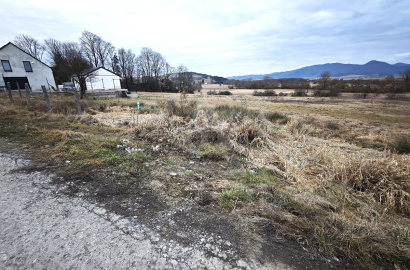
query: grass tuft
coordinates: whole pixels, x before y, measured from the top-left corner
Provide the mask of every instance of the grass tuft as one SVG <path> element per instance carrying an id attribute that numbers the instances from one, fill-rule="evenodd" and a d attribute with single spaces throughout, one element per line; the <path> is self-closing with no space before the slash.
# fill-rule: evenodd
<path id="1" fill-rule="evenodd" d="M 241 188 L 240 187 L 230 190 L 226 190 L 221 193 L 218 198 L 218 204 L 220 208 L 227 210 L 231 210 L 235 208 L 238 202 L 240 202 L 245 203 L 254 201 L 257 199 L 252 192 L 245 188 Z"/>
<path id="2" fill-rule="evenodd" d="M 400 154 L 410 154 L 410 137 L 408 136 L 403 136 L 405 135 L 396 137 L 391 145 L 391 148 L 395 151 Z"/>
<path id="3" fill-rule="evenodd" d="M 264 113 L 265 118 L 271 122 L 275 122 L 281 124 L 285 124 L 289 122 L 290 122 L 290 118 L 287 116 L 281 113 L 275 112 Z"/>
<path id="4" fill-rule="evenodd" d="M 197 106 L 197 101 L 195 100 L 182 100 L 178 103 L 173 99 L 169 99 L 165 101 L 163 100 L 158 100 L 157 103 L 158 108 L 168 116 L 170 117 L 175 115 L 177 116 L 195 118 Z"/>

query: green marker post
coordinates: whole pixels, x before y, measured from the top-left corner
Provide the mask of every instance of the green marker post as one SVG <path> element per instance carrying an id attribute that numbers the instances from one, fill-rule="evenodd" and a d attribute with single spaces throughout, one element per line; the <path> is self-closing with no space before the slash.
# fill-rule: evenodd
<path id="1" fill-rule="evenodd" d="M 137 126 L 138 124 L 138 119 L 140 107 L 140 103 L 138 100 L 137 105 Z"/>

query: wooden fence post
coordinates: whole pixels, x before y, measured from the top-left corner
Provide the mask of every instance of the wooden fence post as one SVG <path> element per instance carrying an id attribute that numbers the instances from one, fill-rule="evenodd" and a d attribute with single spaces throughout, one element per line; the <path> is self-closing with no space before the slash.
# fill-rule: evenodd
<path id="1" fill-rule="evenodd" d="M 10 82 L 7 82 L 7 88 L 10 101 L 10 102 L 14 102 L 12 95 L 11 87 Z"/>
<path id="2" fill-rule="evenodd" d="M 76 89 L 73 88 L 73 92 L 76 105 L 77 109 L 77 113 L 80 115 L 82 114 L 81 107 L 79 100 L 79 97 L 77 92 Z"/>
<path id="3" fill-rule="evenodd" d="M 20 98 L 22 98 L 22 95 L 20 87 L 18 82 L 16 82 L 19 94 Z"/>
<path id="4" fill-rule="evenodd" d="M 48 94 L 46 87 L 43 85 L 41 86 L 43 91 L 44 97 L 47 107 L 48 111 L 51 111 L 51 106 L 49 101 Z"/>
<path id="5" fill-rule="evenodd" d="M 25 83 L 25 91 L 27 106 L 30 106 L 31 105 L 30 100 L 30 91 L 28 83 Z"/>

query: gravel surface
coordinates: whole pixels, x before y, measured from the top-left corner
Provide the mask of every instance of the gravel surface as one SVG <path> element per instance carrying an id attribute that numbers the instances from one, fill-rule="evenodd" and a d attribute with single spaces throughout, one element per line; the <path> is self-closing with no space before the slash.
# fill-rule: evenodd
<path id="1" fill-rule="evenodd" d="M 210 253 L 203 249 L 197 244 L 183 245 L 173 240 L 162 239 L 155 229 L 150 228 L 140 222 L 135 218 L 125 218 L 107 211 L 103 205 L 98 205 L 80 197 L 71 197 L 61 194 L 58 188 L 50 183 L 52 177 L 40 172 L 26 173 L 19 169 L 31 163 L 23 155 L 0 153 L 0 269 L 292 269 L 280 263 L 267 265 L 262 265 L 256 260 L 246 259 L 224 260 L 226 247 L 229 243 L 222 243 L 217 241 L 217 236 L 212 241 L 213 245 L 211 249 L 217 252 Z M 6 141 L 0 141 L 4 145 Z"/>

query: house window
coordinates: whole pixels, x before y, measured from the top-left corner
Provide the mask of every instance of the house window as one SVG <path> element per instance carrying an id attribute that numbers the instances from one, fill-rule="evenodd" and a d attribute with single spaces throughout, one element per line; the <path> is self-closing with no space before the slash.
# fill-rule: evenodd
<path id="1" fill-rule="evenodd" d="M 1 60 L 1 62 L 5 72 L 12 72 L 11 66 L 9 60 Z"/>
<path id="2" fill-rule="evenodd" d="M 24 67 L 27 73 L 28 72 L 33 72 L 31 64 L 29 61 L 23 61 Z"/>

